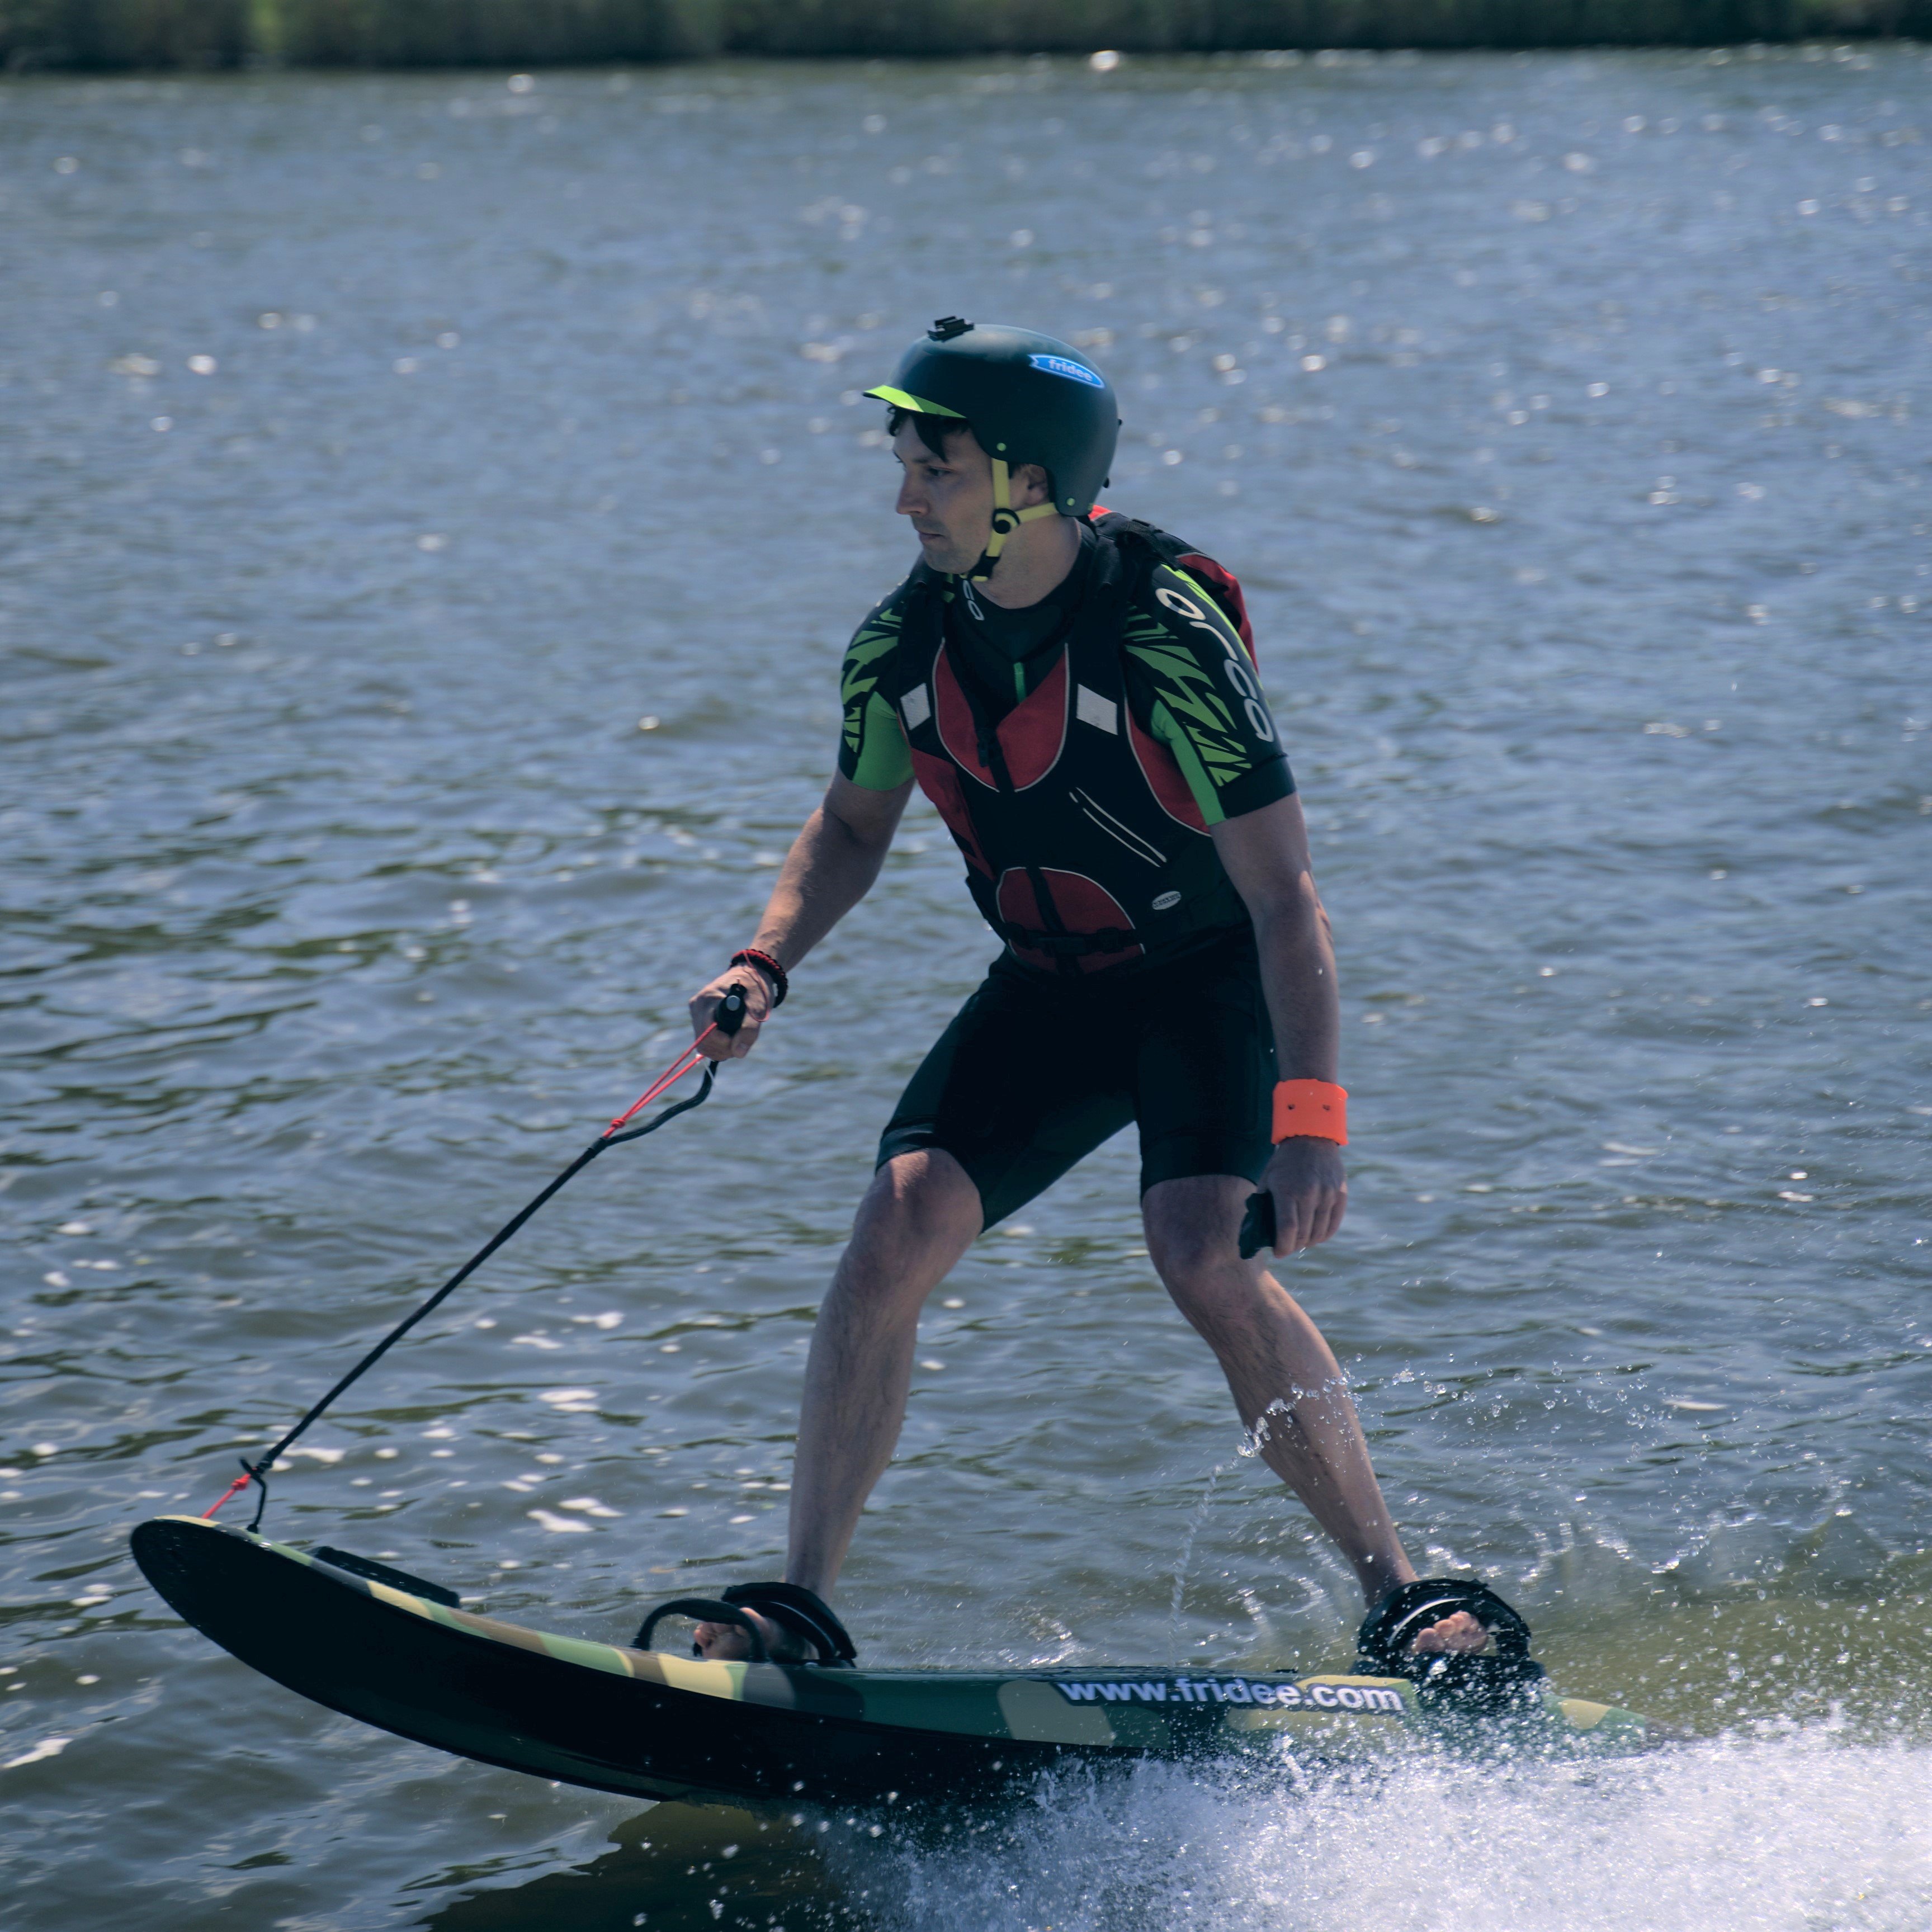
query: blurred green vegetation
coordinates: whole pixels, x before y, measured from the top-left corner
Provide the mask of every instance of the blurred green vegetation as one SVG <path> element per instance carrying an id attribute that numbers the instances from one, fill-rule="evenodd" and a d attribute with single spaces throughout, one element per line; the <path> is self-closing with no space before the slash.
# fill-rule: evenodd
<path id="1" fill-rule="evenodd" d="M 10 70 L 40 67 L 91 68 L 217 67 L 236 64 L 250 53 L 249 0 L 0 0 L 0 62 Z"/>
<path id="2" fill-rule="evenodd" d="M 1932 0 L 0 0 L 0 62 L 8 70 L 220 68 L 265 63 L 322 66 L 531 65 L 700 58 L 729 53 L 778 56 L 932 56 L 991 52 L 1184 52 L 1281 48 L 1516 47 L 1613 44 L 1704 44 L 1872 34 L 1932 34 Z"/>

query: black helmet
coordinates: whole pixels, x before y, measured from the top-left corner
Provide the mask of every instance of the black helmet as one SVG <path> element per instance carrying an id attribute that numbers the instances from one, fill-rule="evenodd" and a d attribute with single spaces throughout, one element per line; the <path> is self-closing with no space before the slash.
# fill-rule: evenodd
<path id="1" fill-rule="evenodd" d="M 1116 398 L 1106 379 L 1069 344 L 1034 331 L 944 317 L 904 355 L 890 382 L 865 393 L 909 413 L 963 418 L 993 462 L 995 506 L 992 539 L 975 577 L 988 573 L 1007 536 L 1018 523 L 1050 513 L 1080 519 L 1088 514 L 1114 459 L 1119 425 Z M 1011 509 L 1009 476 L 1012 467 L 1027 464 L 1041 465 L 1052 481 L 1052 501 L 1022 513 Z"/>

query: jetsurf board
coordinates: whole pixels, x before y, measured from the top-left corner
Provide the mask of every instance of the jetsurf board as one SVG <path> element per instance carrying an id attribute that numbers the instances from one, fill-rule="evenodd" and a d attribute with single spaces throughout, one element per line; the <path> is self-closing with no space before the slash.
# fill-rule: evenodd
<path id="1" fill-rule="evenodd" d="M 1646 1745 L 1649 1726 L 1635 1713 L 1544 1692 L 1526 1711 L 1487 1720 L 1432 1712 L 1406 1678 L 1352 1675 L 1076 1666 L 991 1670 L 858 1668 L 714 1662 L 538 1631 L 463 1608 L 436 1586 L 407 1590 L 380 1579 L 400 1574 L 334 1551 L 337 1562 L 196 1517 L 160 1516 L 136 1528 L 133 1553 L 150 1582 L 187 1622 L 244 1664 L 314 1702 L 397 1736 L 486 1764 L 637 1798 L 800 1802 L 838 1805 L 990 1796 L 1061 1766 L 1276 1754 L 1359 1756 L 1426 1738 L 1555 1752 L 1624 1753 Z"/>

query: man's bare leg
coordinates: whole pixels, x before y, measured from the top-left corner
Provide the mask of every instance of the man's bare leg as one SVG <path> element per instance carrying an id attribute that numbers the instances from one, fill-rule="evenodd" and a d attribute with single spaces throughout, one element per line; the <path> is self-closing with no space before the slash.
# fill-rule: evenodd
<path id="1" fill-rule="evenodd" d="M 1250 1184 L 1237 1177 L 1204 1176 L 1160 1183 L 1144 1197 L 1143 1211 L 1150 1256 L 1178 1308 L 1216 1354 L 1244 1424 L 1258 1439 L 1262 1458 L 1296 1493 L 1354 1569 L 1369 1603 L 1416 1574 L 1402 1550 L 1374 1474 L 1354 1408 L 1336 1360 L 1312 1322 L 1268 1272 L 1240 1258 L 1234 1238 Z"/>
<path id="2" fill-rule="evenodd" d="M 1220 1359 L 1243 1422 L 1258 1440 L 1262 1458 L 1292 1489 L 1352 1565 L 1371 1606 L 1391 1587 L 1414 1578 L 1375 1476 L 1357 1413 L 1337 1362 L 1312 1322 L 1268 1271 L 1238 1256 L 1236 1232 L 1252 1184 L 1238 1177 L 1206 1176 L 1162 1182 L 1148 1191 L 1142 1208 L 1150 1256 L 1175 1303 Z M 1428 1650 L 1478 1648 L 1487 1635 L 1474 1618 L 1461 1611 L 1424 1631 L 1414 1647 Z"/>
<path id="3" fill-rule="evenodd" d="M 933 1150 L 896 1157 L 874 1176 L 814 1332 L 794 1466 L 786 1580 L 829 1594 L 869 1493 L 889 1462 L 903 1421 L 921 1306 L 980 1231 L 978 1192 L 951 1156 Z M 1390 1586 L 1414 1577 L 1382 1498 L 1340 1366 L 1312 1323 L 1270 1275 L 1238 1256 L 1234 1233 L 1250 1184 L 1236 1177 L 1206 1177 L 1160 1184 L 1143 1202 L 1150 1254 L 1178 1306 L 1216 1352 L 1246 1426 L 1262 1436 L 1262 1456 L 1296 1492 L 1351 1562 L 1371 1604 Z M 1460 1611 L 1420 1634 L 1418 1650 L 1480 1648 L 1487 1633 Z M 706 1656 L 727 1659 L 749 1654 L 745 1634 L 730 1626 L 700 1624 L 698 1642 Z M 767 1619 L 752 1613 L 771 1654 L 796 1654 L 798 1647 Z"/>
<path id="4" fill-rule="evenodd" d="M 794 1460 L 785 1580 L 828 1596 L 846 1555 L 866 1500 L 890 1462 L 904 1420 L 922 1306 L 980 1232 L 982 1216 L 978 1190 L 952 1155 L 932 1149 L 896 1156 L 878 1171 L 858 1210 L 854 1232 L 813 1330 Z M 696 1634 L 706 1655 L 724 1659 L 750 1654 L 745 1634 L 733 1627 L 705 1624 Z M 774 1655 L 796 1651 L 769 1620 L 753 1616 Z"/>
<path id="5" fill-rule="evenodd" d="M 828 1594 L 843 1563 L 865 1502 L 890 1462 L 904 1420 L 922 1306 L 980 1232 L 982 1216 L 978 1190 L 950 1154 L 932 1149 L 894 1157 L 874 1177 L 812 1335 L 795 1456 L 786 1580 Z"/>

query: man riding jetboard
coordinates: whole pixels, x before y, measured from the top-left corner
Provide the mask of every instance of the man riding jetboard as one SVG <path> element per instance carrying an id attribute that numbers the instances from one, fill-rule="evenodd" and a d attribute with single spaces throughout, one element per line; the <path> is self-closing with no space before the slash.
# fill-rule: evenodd
<path id="1" fill-rule="evenodd" d="M 912 572 L 860 626 L 843 661 L 843 740 L 830 789 L 791 846 L 752 943 L 691 1003 L 700 1032 L 729 986 L 750 983 L 742 1030 L 705 1045 L 719 1059 L 748 1054 L 808 952 L 873 886 L 915 782 L 939 809 L 966 860 L 968 886 L 1004 948 L 914 1076 L 882 1135 L 876 1172 L 814 1330 L 795 1452 L 785 1580 L 730 1589 L 695 1634 L 701 1655 L 849 1662 L 852 1642 L 826 1603 L 868 1496 L 889 1463 L 904 1418 L 921 1306 L 976 1237 L 1019 1209 L 1130 1120 L 1139 1129 L 1141 1206 L 1150 1257 L 1176 1305 L 1215 1353 L 1262 1457 L 1298 1496 L 1355 1570 L 1371 1612 L 1364 1630 L 1402 1626 L 1405 1654 L 1477 1652 L 1511 1612 L 1468 1579 L 1420 1586 L 1378 1488 L 1343 1374 L 1313 1322 L 1262 1263 L 1238 1251 L 1245 1204 L 1257 1186 L 1272 1198 L 1276 1257 L 1329 1240 L 1346 1210 L 1346 1096 L 1336 1078 L 1340 1016 L 1330 926 L 1315 886 L 1301 805 L 1259 682 L 1239 585 L 1216 564 L 1150 526 L 1094 508 L 1120 428 L 1113 389 L 1079 350 L 1040 333 L 944 318 L 878 388 L 902 473 L 896 506 L 918 537 Z"/>

